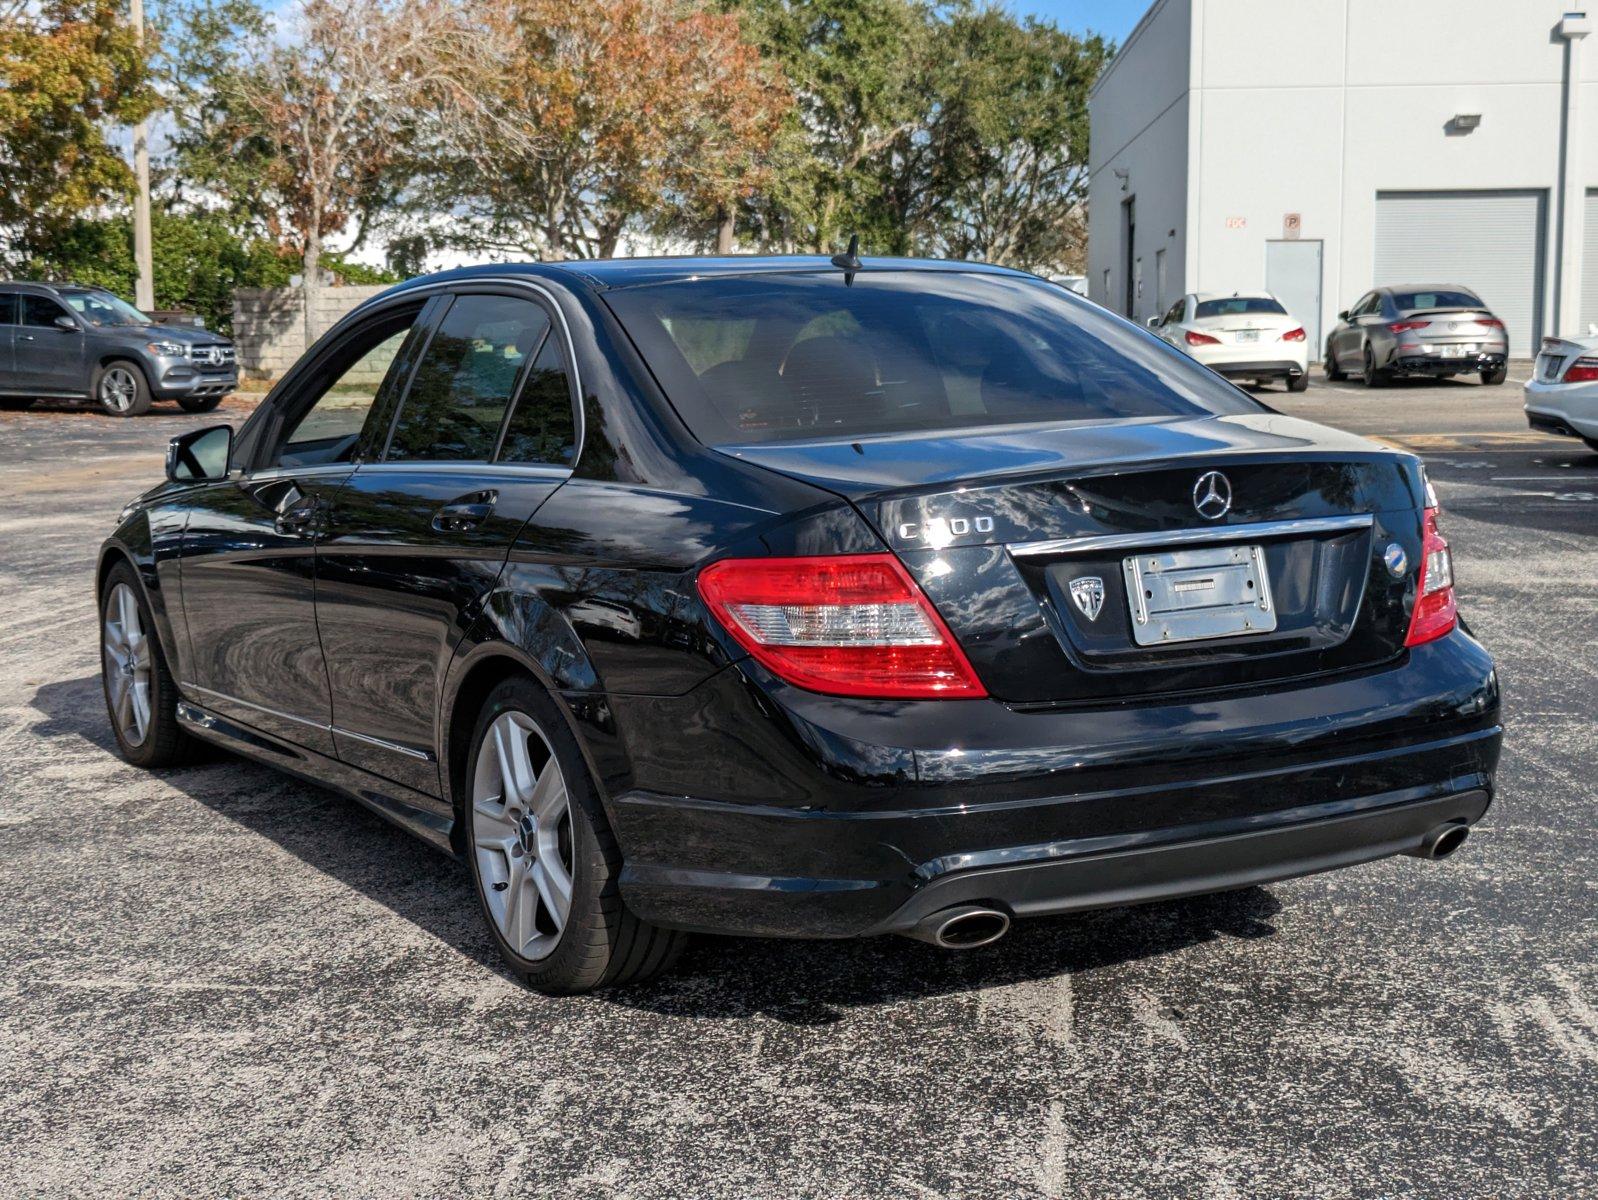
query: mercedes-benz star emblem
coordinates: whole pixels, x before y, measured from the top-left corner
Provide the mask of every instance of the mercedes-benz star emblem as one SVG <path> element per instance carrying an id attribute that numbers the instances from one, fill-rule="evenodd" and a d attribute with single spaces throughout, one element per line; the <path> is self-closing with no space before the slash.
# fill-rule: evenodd
<path id="1" fill-rule="evenodd" d="M 1069 591 L 1074 604 L 1090 622 L 1096 620 L 1102 609 L 1105 596 L 1105 586 L 1101 577 L 1092 576 L 1077 578 L 1069 584 Z"/>
<path id="2" fill-rule="evenodd" d="M 1195 484 L 1192 495 L 1195 508 L 1202 517 L 1211 520 L 1218 520 L 1229 512 L 1232 505 L 1232 488 L 1226 476 L 1218 471 L 1209 471 L 1200 476 Z"/>

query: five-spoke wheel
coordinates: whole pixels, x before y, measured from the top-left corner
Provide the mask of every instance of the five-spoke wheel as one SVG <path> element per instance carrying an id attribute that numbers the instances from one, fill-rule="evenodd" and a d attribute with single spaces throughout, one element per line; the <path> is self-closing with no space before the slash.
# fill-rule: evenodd
<path id="1" fill-rule="evenodd" d="M 117 583 L 110 591 L 102 624 L 103 671 L 111 714 L 121 738 L 128 746 L 141 746 L 148 736 L 151 722 L 151 647 L 143 628 L 136 595 L 128 583 Z"/>
<path id="2" fill-rule="evenodd" d="M 571 916 L 573 882 L 573 833 L 566 782 L 552 748 L 529 715 L 511 710 L 495 717 L 479 754 L 470 798 L 475 860 L 485 887 L 484 902 L 501 936 L 516 954 L 531 961 L 546 958 L 554 949 Z"/>
<path id="3" fill-rule="evenodd" d="M 645 980 L 669 966 L 685 943 L 685 935 L 646 924 L 630 912 L 620 893 L 621 855 L 594 783 L 564 715 L 549 694 L 527 675 L 516 675 L 499 682 L 483 700 L 466 765 L 461 809 L 464 845 L 485 916 L 507 966 L 536 989 L 556 995 Z"/>

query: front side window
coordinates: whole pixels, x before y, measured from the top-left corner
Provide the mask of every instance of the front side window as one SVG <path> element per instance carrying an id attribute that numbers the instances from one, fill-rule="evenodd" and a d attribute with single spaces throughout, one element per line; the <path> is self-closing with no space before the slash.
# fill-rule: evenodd
<path id="1" fill-rule="evenodd" d="M 268 465 L 295 467 L 350 461 L 383 386 L 420 313 L 420 306 L 401 309 L 351 334 L 298 398 L 278 448 Z"/>
<path id="2" fill-rule="evenodd" d="M 68 315 L 67 310 L 50 298 L 24 294 L 21 298 L 21 325 L 32 327 L 53 327 L 58 319 Z"/>
<path id="3" fill-rule="evenodd" d="M 1030 277 L 979 272 L 861 271 L 848 286 L 841 271 L 722 276 L 614 289 L 604 297 L 641 351 L 676 409 L 699 438 L 712 445 L 946 430 L 998 424 L 1172 418 L 1261 411 L 1258 406 L 1206 370 L 1137 329 Z"/>
<path id="4" fill-rule="evenodd" d="M 17 324 L 17 295 L 13 293 L 0 293 L 0 326 Z"/>
<path id="5" fill-rule="evenodd" d="M 1286 311 L 1280 303 L 1270 297 L 1231 297 L 1222 299 L 1200 301 L 1196 304 L 1195 319 L 1236 316 L 1257 314 L 1284 315 Z"/>
<path id="6" fill-rule="evenodd" d="M 525 363 L 541 348 L 551 324 L 542 306 L 524 298 L 470 294 L 456 297 L 423 353 L 406 396 L 387 451 L 387 461 L 486 461 L 492 459 Z"/>
<path id="7" fill-rule="evenodd" d="M 92 325 L 134 327 L 154 325 L 156 321 L 110 293 L 69 293 L 66 297 L 69 306 Z"/>

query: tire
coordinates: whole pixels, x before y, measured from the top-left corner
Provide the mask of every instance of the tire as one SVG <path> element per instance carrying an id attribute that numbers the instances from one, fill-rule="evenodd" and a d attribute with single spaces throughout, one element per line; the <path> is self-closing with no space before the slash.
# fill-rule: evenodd
<path id="1" fill-rule="evenodd" d="M 19 411 L 29 408 L 34 402 L 32 398 L 14 397 L 0 397 L 0 411 Z"/>
<path id="2" fill-rule="evenodd" d="M 1309 383 L 1308 371 L 1296 377 L 1290 377 L 1285 381 L 1287 390 L 1292 393 L 1302 393 L 1308 390 Z"/>
<path id="3" fill-rule="evenodd" d="M 1338 366 L 1330 343 L 1328 343 L 1323 364 L 1324 375 L 1328 381 L 1337 382 L 1344 381 L 1348 377 Z"/>
<path id="4" fill-rule="evenodd" d="M 209 412 L 217 408 L 223 398 L 220 394 L 204 396 L 187 396 L 178 398 L 178 403 L 183 412 L 197 414 Z"/>
<path id="5" fill-rule="evenodd" d="M 1480 371 L 1480 382 L 1486 386 L 1497 386 L 1503 384 L 1507 378 L 1507 363 L 1491 369 Z"/>
<path id="6" fill-rule="evenodd" d="M 508 968 L 531 988 L 548 995 L 568 995 L 642 982 L 668 969 L 688 942 L 685 934 L 649 926 L 628 911 L 618 891 L 622 858 L 575 738 L 546 692 L 528 677 L 503 680 L 489 695 L 474 727 L 463 792 L 463 812 L 468 862 L 486 924 Z M 510 781 L 501 767 L 503 754 L 511 757 Z M 564 889 L 567 912 L 558 913 Z M 508 790 L 516 795 L 509 805 L 504 800 Z"/>
<path id="7" fill-rule="evenodd" d="M 152 616 L 133 568 L 125 560 L 112 567 L 100 598 L 100 632 L 102 651 L 102 688 L 119 754 L 131 764 L 148 769 L 177 765 L 190 759 L 196 744 L 176 721 L 178 691 L 165 660 Z"/>
<path id="8" fill-rule="evenodd" d="M 101 366 L 95 374 L 93 396 L 104 411 L 113 416 L 128 417 L 143 415 L 152 405 L 150 390 L 141 368 L 129 360 L 114 360 Z"/>
<path id="9" fill-rule="evenodd" d="M 1368 388 L 1386 387 L 1391 378 L 1388 372 L 1376 369 L 1374 365 L 1374 356 L 1368 344 L 1364 350 L 1363 364 L 1363 383 Z"/>

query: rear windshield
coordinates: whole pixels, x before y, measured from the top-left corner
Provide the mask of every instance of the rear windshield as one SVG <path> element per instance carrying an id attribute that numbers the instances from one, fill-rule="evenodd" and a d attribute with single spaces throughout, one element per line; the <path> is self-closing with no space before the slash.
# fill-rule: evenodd
<path id="1" fill-rule="evenodd" d="M 1404 292 L 1394 293 L 1394 301 L 1397 308 L 1402 311 L 1443 308 L 1478 308 L 1483 306 L 1481 300 L 1471 293 L 1455 290 L 1432 290 L 1426 291 Z"/>
<path id="2" fill-rule="evenodd" d="M 864 271 L 847 287 L 842 272 L 720 276 L 611 291 L 605 296 L 680 414 L 701 440 L 713 445 L 932 431 L 998 424 L 1182 417 L 1261 412 L 1261 406 L 1159 340 L 1039 279 L 952 272 Z"/>
<path id="3" fill-rule="evenodd" d="M 1223 299 L 1198 301 L 1195 306 L 1195 319 L 1251 314 L 1285 314 L 1286 310 L 1276 300 L 1266 297 L 1232 297 Z"/>

